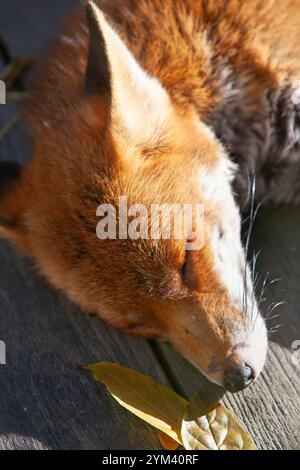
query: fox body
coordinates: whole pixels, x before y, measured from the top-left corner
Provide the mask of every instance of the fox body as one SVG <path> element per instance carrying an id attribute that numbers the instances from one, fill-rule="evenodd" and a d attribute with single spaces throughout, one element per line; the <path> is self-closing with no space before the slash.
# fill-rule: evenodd
<path id="1" fill-rule="evenodd" d="M 234 392 L 248 385 L 258 376 L 264 365 L 267 347 L 267 329 L 260 313 L 240 236 L 241 214 L 249 202 L 249 175 L 255 175 L 257 199 L 267 197 L 270 202 L 297 202 L 300 194 L 300 108 L 298 98 L 300 71 L 300 0 L 250 0 L 101 0 L 79 7 L 70 18 L 41 66 L 32 87 L 32 99 L 26 109 L 33 136 L 34 155 L 25 169 L 1 170 L 0 230 L 2 235 L 13 240 L 22 251 L 35 258 L 41 272 L 85 310 L 99 314 L 104 320 L 130 334 L 167 340 L 213 381 Z M 126 195 L 130 204 L 201 204 L 204 208 L 204 241 L 201 250 L 186 251 L 187 239 L 101 239 L 96 238 L 97 208 L 103 202 L 117 207 L 121 195 Z"/>

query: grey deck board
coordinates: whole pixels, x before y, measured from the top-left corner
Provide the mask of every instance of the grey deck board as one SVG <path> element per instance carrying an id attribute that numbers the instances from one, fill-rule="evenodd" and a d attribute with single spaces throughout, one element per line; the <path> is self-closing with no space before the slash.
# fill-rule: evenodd
<path id="1" fill-rule="evenodd" d="M 44 448 L 51 449 L 113 449 L 160 448 L 156 431 L 122 408 L 113 400 L 103 386 L 94 382 L 90 374 L 79 370 L 77 366 L 99 361 L 112 361 L 134 368 L 152 376 L 162 383 L 167 383 L 166 378 L 148 343 L 126 336 L 107 326 L 99 319 L 80 312 L 60 294 L 48 286 L 47 282 L 35 273 L 35 269 L 30 262 L 23 259 L 10 248 L 6 242 L 0 242 L 0 265 L 0 338 L 6 343 L 7 353 L 7 364 L 0 366 L 0 449 Z"/>
<path id="2" fill-rule="evenodd" d="M 7 365 L 0 368 L 0 449 L 42 448 L 91 449 L 160 448 L 156 432 L 126 411 L 111 399 L 103 387 L 77 369 L 75 365 L 102 360 L 115 361 L 147 373 L 163 383 L 169 383 L 180 393 L 189 396 L 198 390 L 210 403 L 223 396 L 222 390 L 210 384 L 190 365 L 166 345 L 135 340 L 106 326 L 99 319 L 82 314 L 37 274 L 31 262 L 21 258 L 7 242 L 0 240 L 0 338 L 7 344 Z M 224 401 L 244 423 L 260 448 L 279 449 L 300 449 L 300 365 L 292 364 L 291 347 L 293 341 L 300 340 L 299 288 L 300 272 L 300 208 L 282 208 L 264 212 L 257 222 L 253 242 L 255 248 L 262 251 L 258 267 L 261 272 L 270 271 L 271 278 L 282 278 L 282 282 L 271 287 L 268 294 L 268 301 L 287 300 L 287 305 L 279 308 L 281 328 L 272 338 L 267 365 L 261 377 L 256 384 L 243 393 L 225 396 Z M 7 41 L 13 53 L 19 55 L 42 51 L 49 42 L 65 13 L 77 0 L 1 0 L 0 33 Z M 0 159 L 24 162 L 28 159 L 28 145 L 22 122 L 0 142 Z M 17 111 L 16 105 L 0 106 L 0 126 Z"/>

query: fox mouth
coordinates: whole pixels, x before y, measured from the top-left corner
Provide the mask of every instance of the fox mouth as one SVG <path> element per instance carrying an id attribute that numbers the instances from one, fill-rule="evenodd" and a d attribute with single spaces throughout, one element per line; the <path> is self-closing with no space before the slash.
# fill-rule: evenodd
<path id="1" fill-rule="evenodd" d="M 258 375 L 252 365 L 242 362 L 238 364 L 231 364 L 230 362 L 223 372 L 222 372 L 221 368 L 216 369 L 212 373 L 211 369 L 209 373 L 208 373 L 197 367 L 195 363 L 188 361 L 193 364 L 206 379 L 211 383 L 217 386 L 222 388 L 226 392 L 235 393 L 240 392 L 244 390 L 253 384 L 257 380 L 259 373 Z"/>
<path id="2" fill-rule="evenodd" d="M 252 385 L 258 378 L 264 366 L 267 353 L 268 342 L 267 329 L 262 316 L 258 313 L 255 323 L 246 330 L 236 331 L 236 339 L 240 338 L 240 341 L 236 341 L 227 354 L 220 353 L 224 345 L 219 344 L 219 352 L 217 346 L 207 366 L 205 364 L 206 360 L 204 355 L 197 360 L 197 351 L 200 351 L 201 345 L 194 345 L 193 351 L 191 348 L 191 339 L 189 351 L 180 346 L 179 350 L 193 366 L 197 368 L 202 375 L 210 382 L 225 390 L 227 392 L 234 393 L 242 391 Z M 206 359 L 210 353 L 207 349 Z"/>
<path id="3" fill-rule="evenodd" d="M 213 384 L 217 385 L 218 387 L 222 387 L 226 392 L 235 393 L 242 391 L 247 388 L 251 385 L 256 381 L 257 377 L 256 373 L 253 367 L 248 364 L 242 362 L 238 364 L 229 364 L 222 374 L 221 368 L 215 369 L 213 374 L 210 369 L 210 373 L 207 373 L 202 370 L 198 368 L 202 375 L 203 375 Z M 217 380 L 214 375 L 220 371 L 221 378 Z"/>
<path id="4" fill-rule="evenodd" d="M 242 364 L 229 367 L 225 369 L 223 380 L 225 390 L 234 393 L 235 393 L 243 390 L 253 383 L 256 377 L 256 374 L 254 368 L 248 364 L 242 362 Z"/>

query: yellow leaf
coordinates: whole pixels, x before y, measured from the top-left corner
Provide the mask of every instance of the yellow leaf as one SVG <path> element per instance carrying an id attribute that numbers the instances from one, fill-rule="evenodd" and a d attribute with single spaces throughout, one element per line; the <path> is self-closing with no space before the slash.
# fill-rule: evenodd
<path id="1" fill-rule="evenodd" d="M 83 368 L 93 371 L 95 379 L 104 383 L 114 398 L 124 407 L 140 418 L 166 434 L 182 445 L 181 432 L 181 426 L 182 418 L 185 412 L 185 408 L 188 402 L 183 398 L 170 389 L 157 383 L 151 378 L 141 373 L 114 363 L 109 363 L 102 362 L 86 366 Z"/>
<path id="2" fill-rule="evenodd" d="M 184 446 L 187 450 L 255 450 L 256 447 L 252 439 L 235 418 L 223 405 L 219 404 L 215 405 L 214 409 L 207 410 L 197 393 L 187 407 L 183 418 L 182 425 L 181 434 Z"/>
<path id="3" fill-rule="evenodd" d="M 180 445 L 179 443 L 163 432 L 161 430 L 159 433 L 159 439 L 162 447 L 166 450 L 177 450 Z"/>

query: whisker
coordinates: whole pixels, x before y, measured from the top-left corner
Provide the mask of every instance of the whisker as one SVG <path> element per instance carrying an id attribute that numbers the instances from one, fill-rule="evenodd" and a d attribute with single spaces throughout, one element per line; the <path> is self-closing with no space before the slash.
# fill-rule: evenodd
<path id="1" fill-rule="evenodd" d="M 263 301 L 267 299 L 265 298 L 263 298 L 266 288 L 267 284 L 267 280 L 269 275 L 269 272 L 266 273 L 264 280 L 262 284 L 260 295 L 258 301 L 258 308 L 259 308 Z"/>
<path id="2" fill-rule="evenodd" d="M 259 277 L 256 273 L 256 270 L 257 260 L 260 254 L 260 252 L 259 251 L 256 255 L 255 252 L 253 256 L 252 267 L 252 282 L 253 286 L 252 295 L 252 306 L 250 318 L 251 318 L 251 323 L 253 323 L 253 330 L 255 325 L 256 320 L 256 318 L 254 323 L 253 321 L 253 315 L 254 311 L 256 294 L 256 290 L 257 284 Z"/>
<path id="3" fill-rule="evenodd" d="M 268 286 L 268 287 L 272 285 L 272 284 L 277 282 L 281 282 L 284 281 L 280 278 L 276 278 L 276 279 L 271 280 Z"/>
<path id="4" fill-rule="evenodd" d="M 255 198 L 255 176 L 253 176 L 252 179 L 249 176 L 249 187 L 248 200 L 251 196 L 250 212 L 249 219 L 249 225 L 246 239 L 245 248 L 245 258 L 244 281 L 244 292 L 243 299 L 244 307 L 244 311 L 247 312 L 248 308 L 247 289 L 248 291 L 247 278 L 247 263 L 249 251 L 250 241 L 253 225 L 254 204 Z M 244 302 L 245 299 L 245 304 Z"/>
<path id="5" fill-rule="evenodd" d="M 267 321 L 270 321 L 276 318 L 279 318 L 281 316 L 279 315 L 274 315 L 272 316 L 267 318 Z"/>
<path id="6" fill-rule="evenodd" d="M 281 301 L 281 302 L 274 303 L 276 304 L 272 306 L 271 309 L 269 307 L 268 311 L 268 315 L 270 314 L 276 309 L 280 306 L 286 304 L 286 302 L 285 301 Z"/>
<path id="7" fill-rule="evenodd" d="M 281 326 L 282 328 L 282 324 L 278 325 L 275 327 L 269 330 L 268 329 L 268 333 L 270 336 L 277 332 L 280 328 Z"/>
<path id="8" fill-rule="evenodd" d="M 243 242 L 245 246 L 245 262 L 243 286 L 244 290 L 243 295 L 243 313 L 246 318 L 247 323 L 251 322 L 254 330 L 259 314 L 260 308 L 265 299 L 264 294 L 267 287 L 267 282 L 269 275 L 269 273 L 264 277 L 260 293 L 258 293 L 260 284 L 262 279 L 262 274 L 258 276 L 257 269 L 257 260 L 261 253 L 262 252 L 255 253 L 253 254 L 251 266 L 251 280 L 253 286 L 251 296 L 251 312 L 248 316 L 248 280 L 247 271 L 249 256 L 250 242 L 253 231 L 254 223 L 257 217 L 258 212 L 264 203 L 267 197 L 264 198 L 256 204 L 256 175 L 248 173 L 248 192 L 247 203 L 250 207 L 249 215 L 243 219 L 242 224 L 249 223 L 248 227 L 243 236 Z M 255 302 L 258 295 L 258 303 Z"/>

